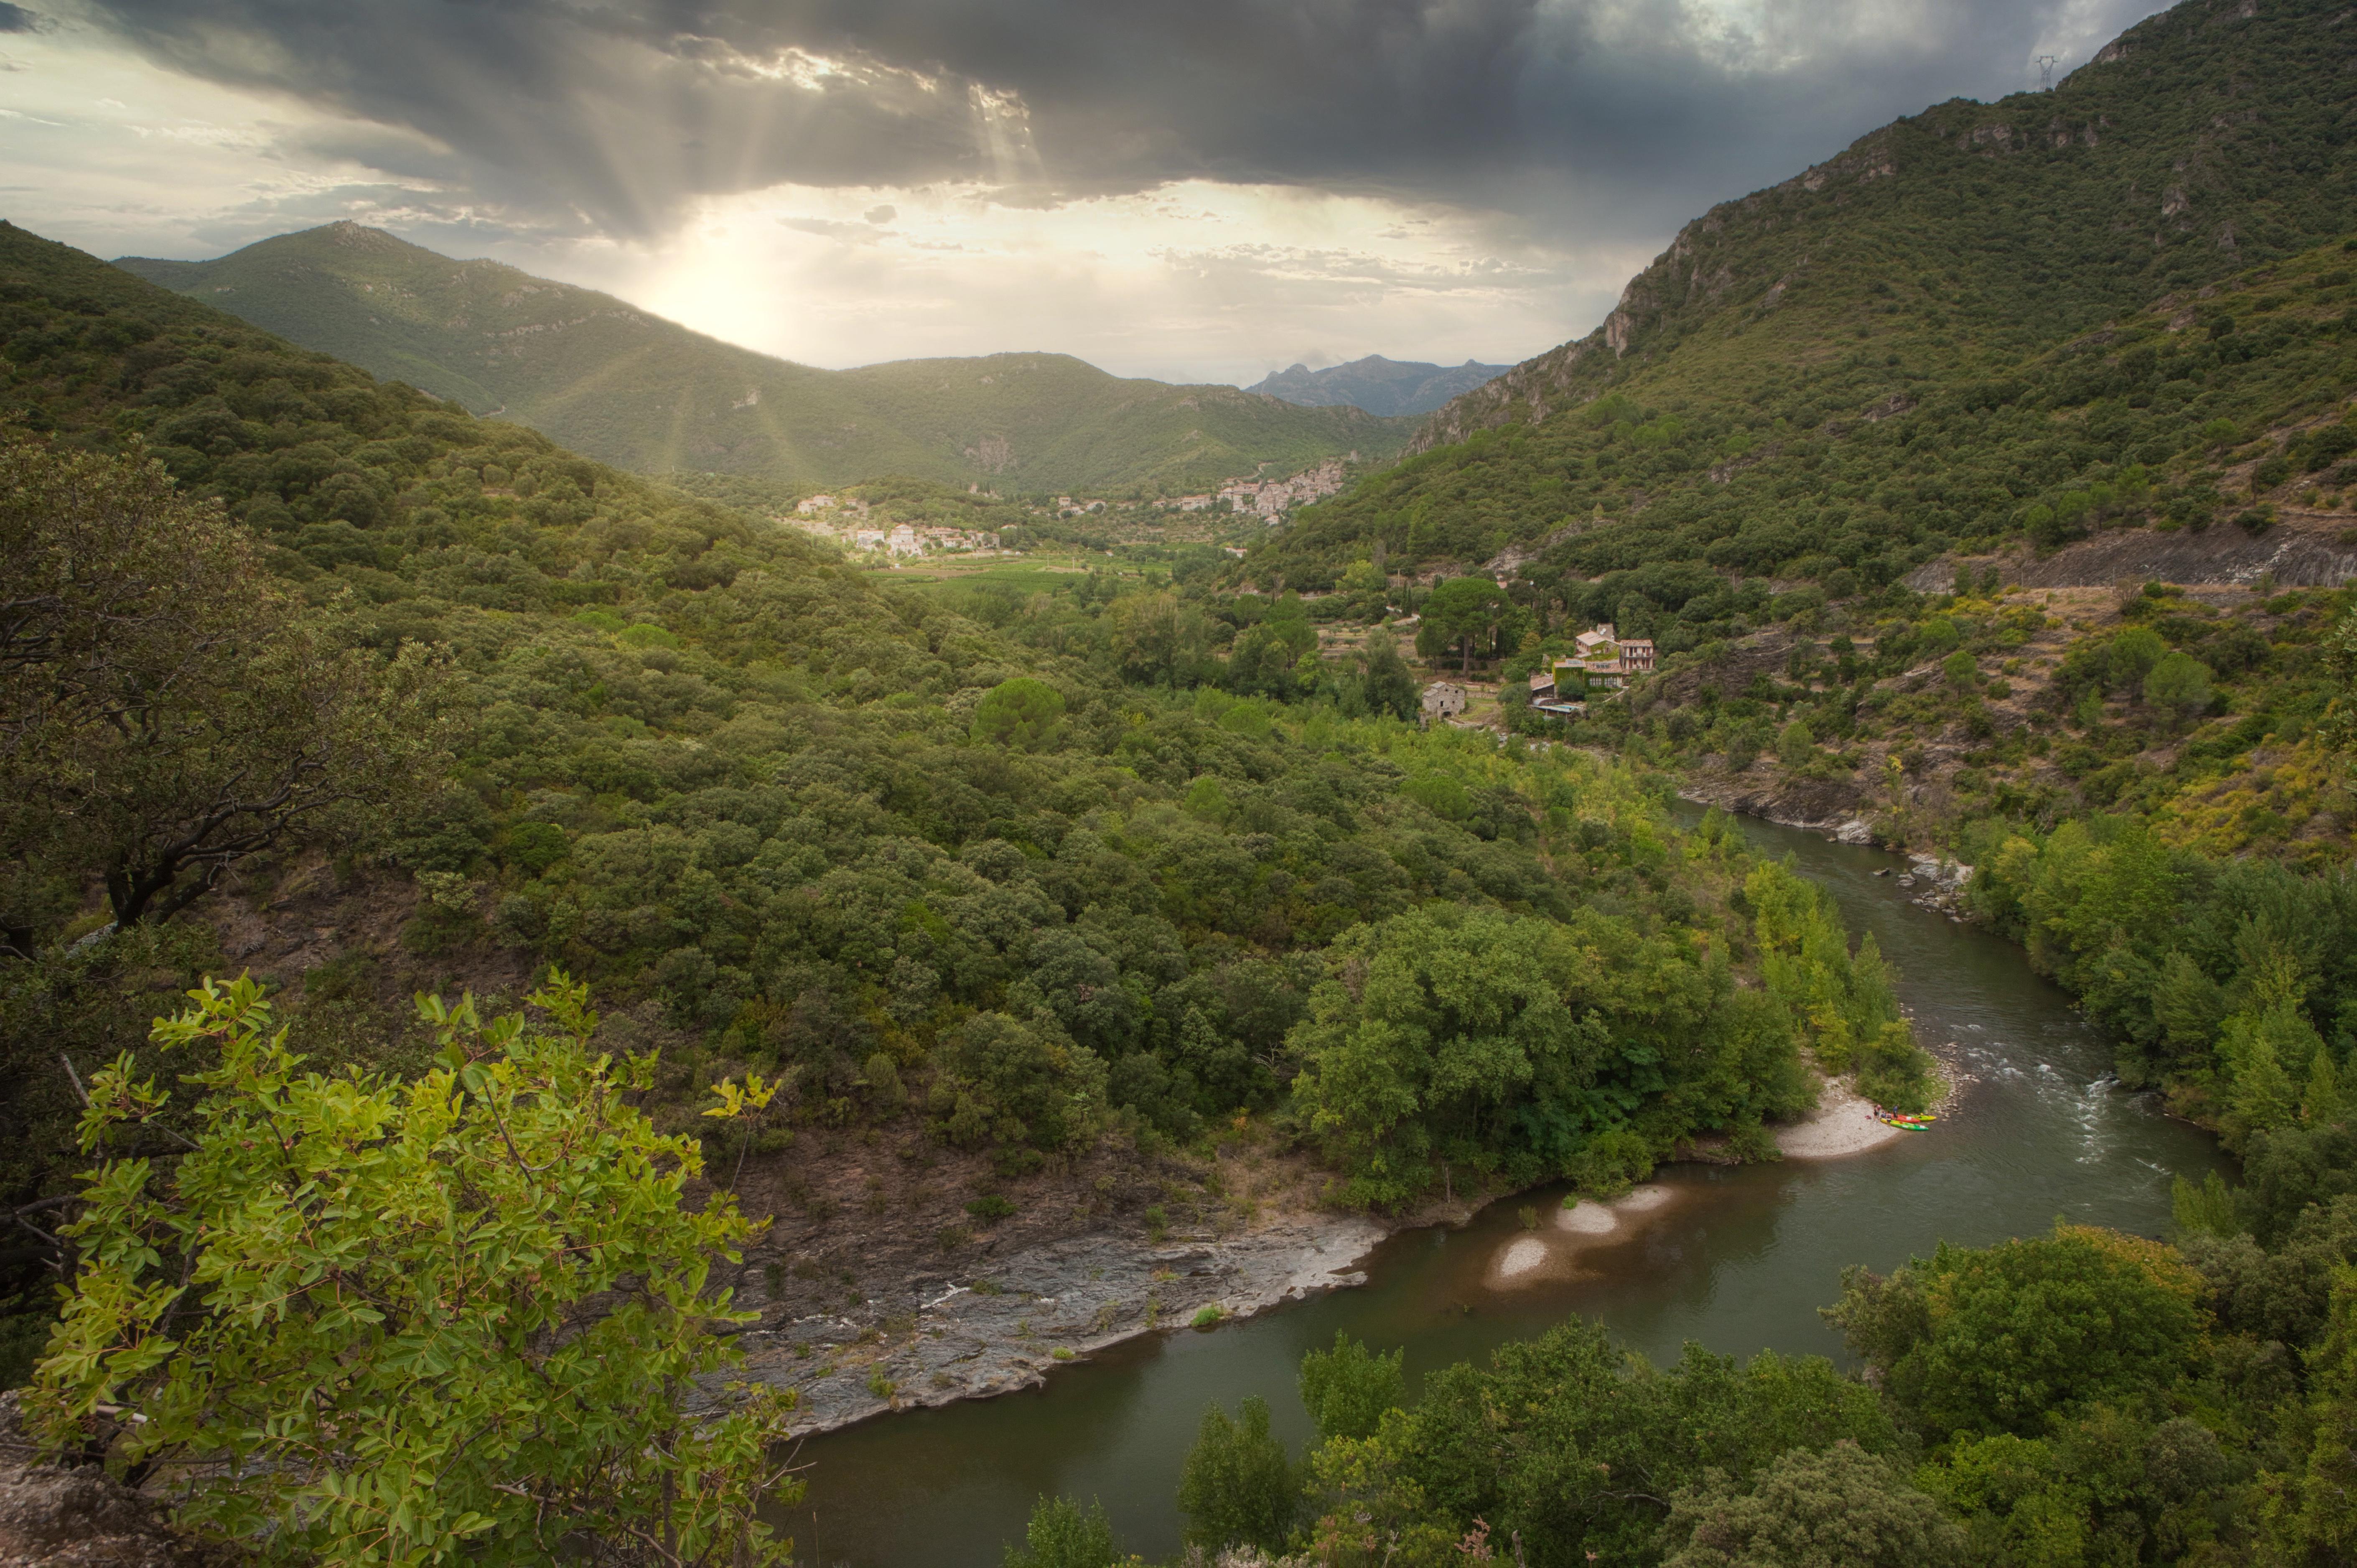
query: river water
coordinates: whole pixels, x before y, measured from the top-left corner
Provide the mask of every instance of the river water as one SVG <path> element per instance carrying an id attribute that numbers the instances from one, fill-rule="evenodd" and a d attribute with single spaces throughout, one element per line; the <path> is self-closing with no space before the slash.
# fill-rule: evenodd
<path id="1" fill-rule="evenodd" d="M 1124 1549 L 1157 1559 L 1180 1548 L 1176 1482 L 1206 1404 L 1259 1392 L 1271 1402 L 1275 1428 L 1297 1454 L 1313 1431 L 1293 1389 L 1300 1355 L 1344 1331 L 1383 1348 L 1405 1347 L 1411 1386 L 1425 1372 L 1586 1313 L 1656 1362 L 1674 1359 L 1684 1341 L 1742 1356 L 1765 1348 L 1842 1357 L 1840 1340 L 1818 1317 L 1848 1262 L 1886 1271 L 1943 1240 L 1972 1245 L 2047 1230 L 2058 1217 L 2158 1236 L 2167 1230 L 2170 1176 L 2200 1177 L 2221 1160 L 2212 1140 L 2109 1082 L 2107 1048 L 2010 944 L 1909 903 L 1897 856 L 1741 818 L 1751 839 L 1831 889 L 1855 932 L 1872 932 L 1893 964 L 1919 1034 L 1972 1080 L 1934 1129 L 1848 1160 L 1738 1167 L 1667 1165 L 1655 1178 L 1668 1200 L 1560 1266 L 1501 1283 L 1497 1261 L 1524 1233 L 1519 1209 L 1532 1204 L 1551 1229 L 1561 1188 L 1495 1203 L 1464 1228 L 1395 1235 L 1364 1262 L 1370 1283 L 1207 1332 L 1184 1330 L 1135 1339 L 1050 1375 L 1046 1389 L 880 1418 L 809 1443 L 808 1498 L 788 1523 L 804 1562 L 856 1568 L 994 1568 L 1042 1493 L 1103 1501 Z"/>

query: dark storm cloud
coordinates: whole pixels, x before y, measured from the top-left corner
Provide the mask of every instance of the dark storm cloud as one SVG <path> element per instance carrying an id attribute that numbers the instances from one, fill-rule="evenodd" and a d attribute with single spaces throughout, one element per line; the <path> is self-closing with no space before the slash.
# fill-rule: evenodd
<path id="1" fill-rule="evenodd" d="M 36 31 L 43 26 L 42 20 L 37 14 L 17 5 L 0 0 L 0 33 L 21 33 Z"/>
<path id="2" fill-rule="evenodd" d="M 91 0 L 96 16 L 156 59 L 212 80 L 292 93 L 364 124 L 411 134 L 371 166 L 396 172 L 434 163 L 414 138 L 430 138 L 457 161 L 435 176 L 524 219 L 637 234 L 662 230 L 686 199 L 790 181 L 855 187 L 966 178 L 1021 188 L 1035 201 L 1194 177 L 1305 183 L 1456 204 L 1514 206 L 1544 229 L 1571 222 L 1587 235 L 1647 232 L 1714 199 L 1783 177 L 1891 116 L 1955 94 L 2011 91 L 2064 16 L 2098 22 L 2078 53 L 2156 6 L 2141 0 L 1763 0 L 1758 38 L 1731 38 L 1698 6 L 1584 0 L 808 0 L 766 5 L 666 0 Z"/>

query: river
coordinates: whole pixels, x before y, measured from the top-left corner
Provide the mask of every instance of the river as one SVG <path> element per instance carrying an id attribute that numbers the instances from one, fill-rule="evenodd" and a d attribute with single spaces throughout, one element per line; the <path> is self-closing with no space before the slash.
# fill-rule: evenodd
<path id="1" fill-rule="evenodd" d="M 1207 1403 L 1259 1392 L 1272 1403 L 1275 1428 L 1297 1454 L 1313 1432 L 1292 1385 L 1300 1356 L 1344 1331 L 1383 1348 L 1405 1347 L 1409 1379 L 1582 1313 L 1600 1319 L 1630 1347 L 1666 1362 L 1690 1339 L 1722 1353 L 1843 1351 L 1815 1310 L 1834 1298 L 1846 1263 L 1887 1270 L 1943 1240 L 1975 1245 L 2045 1230 L 2059 1217 L 2156 1236 L 2167 1231 L 2170 1176 L 2199 1177 L 2221 1160 L 2212 1139 L 2111 1083 L 2106 1047 L 2010 944 L 1908 902 L 1897 856 L 1741 818 L 1753 841 L 1830 888 L 1855 932 L 1872 932 L 1900 972 L 1899 989 L 1924 1043 L 1936 1046 L 1972 1079 L 1935 1129 L 1848 1160 L 1738 1167 L 1667 1165 L 1655 1179 L 1673 1196 L 1620 1238 L 1579 1252 L 1577 1269 L 1502 1289 L 1492 1282 L 1500 1251 L 1523 1233 L 1518 1210 L 1531 1203 L 1550 1218 L 1562 1188 L 1495 1203 L 1462 1230 L 1423 1230 L 1394 1236 L 1364 1262 L 1368 1284 L 1206 1332 L 1185 1330 L 1137 1338 L 1049 1377 L 1046 1389 L 876 1419 L 807 1444 L 809 1497 L 789 1522 L 803 1561 L 855 1568 L 994 1568 L 1043 1492 L 1099 1499 L 1110 1512 L 1123 1550 L 1158 1559 L 1179 1551 L 1177 1477 Z"/>

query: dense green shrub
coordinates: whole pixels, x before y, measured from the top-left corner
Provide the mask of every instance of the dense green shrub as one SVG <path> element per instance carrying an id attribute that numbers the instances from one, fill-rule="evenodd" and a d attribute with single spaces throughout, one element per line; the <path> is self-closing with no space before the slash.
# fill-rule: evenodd
<path id="1" fill-rule="evenodd" d="M 1298 1378 L 1298 1392 L 1323 1437 L 1365 1438 L 1374 1434 L 1385 1412 L 1405 1405 L 1404 1349 L 1376 1352 L 1338 1330 L 1332 1350 L 1311 1350 L 1303 1357 Z"/>
<path id="2" fill-rule="evenodd" d="M 1246 1396 L 1233 1420 L 1216 1403 L 1207 1410 L 1195 1444 L 1187 1455 L 1178 1490 L 1179 1507 L 1189 1517 L 1189 1543 L 1215 1551 L 1243 1544 L 1273 1552 L 1284 1548 L 1300 1509 L 1300 1490 L 1283 1444 L 1272 1434 L 1267 1402 L 1257 1396 Z"/>
<path id="3" fill-rule="evenodd" d="M 2052 1416 L 2099 1402 L 2126 1404 L 2166 1390 L 2192 1371 L 2204 1325 L 2200 1278 L 2166 1248 L 2092 1228 L 2059 1226 L 2052 1235 L 1975 1250 L 1945 1247 L 1883 1279 L 1858 1268 L 1846 1275 L 1843 1300 L 1826 1312 L 1857 1353 L 1876 1369 L 1892 1402 L 1912 1422 L 1943 1439 L 1960 1434 L 2038 1435 Z"/>

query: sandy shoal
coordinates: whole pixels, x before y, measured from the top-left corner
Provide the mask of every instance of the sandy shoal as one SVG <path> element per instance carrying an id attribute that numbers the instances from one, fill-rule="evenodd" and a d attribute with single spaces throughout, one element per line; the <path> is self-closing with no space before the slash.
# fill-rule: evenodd
<path id="1" fill-rule="evenodd" d="M 1823 1082 L 1819 1107 L 1809 1118 L 1777 1130 L 1776 1142 L 1786 1157 L 1796 1159 L 1828 1159 L 1860 1154 L 1913 1134 L 1878 1120 L 1871 1104 L 1837 1079 Z"/>
<path id="2" fill-rule="evenodd" d="M 1515 1240 L 1506 1247 L 1495 1264 L 1495 1272 L 1501 1280 L 1510 1280 L 1543 1268 L 1550 1260 L 1549 1250 L 1544 1242 L 1531 1236 Z"/>

